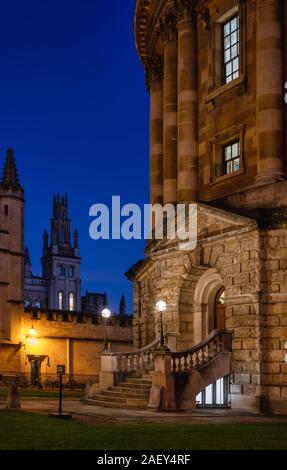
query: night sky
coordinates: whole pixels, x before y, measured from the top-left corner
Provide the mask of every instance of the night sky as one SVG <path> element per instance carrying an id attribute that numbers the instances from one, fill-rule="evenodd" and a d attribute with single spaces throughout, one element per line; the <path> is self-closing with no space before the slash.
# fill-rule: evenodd
<path id="1" fill-rule="evenodd" d="M 21 184 L 25 187 L 26 206 L 25 211 L 25 243 L 30 249 L 34 274 L 41 274 L 42 233 L 45 228 L 49 229 L 52 212 L 52 197 L 55 192 L 67 193 L 69 197 L 70 215 L 73 227 L 77 227 L 80 233 L 83 291 L 107 291 L 112 309 L 117 309 L 121 294 L 125 292 L 128 302 L 128 310 L 132 311 L 132 288 L 123 273 L 143 256 L 145 241 L 92 241 L 89 237 L 89 207 L 96 202 L 110 204 L 112 195 L 120 195 L 123 203 L 133 202 L 141 205 L 148 202 L 148 95 L 145 89 L 143 69 L 135 50 L 133 31 L 134 0 L 0 0 L 0 59 L 1 63 L 0 112 L 0 151 L 2 168 L 6 147 L 14 147 Z"/>

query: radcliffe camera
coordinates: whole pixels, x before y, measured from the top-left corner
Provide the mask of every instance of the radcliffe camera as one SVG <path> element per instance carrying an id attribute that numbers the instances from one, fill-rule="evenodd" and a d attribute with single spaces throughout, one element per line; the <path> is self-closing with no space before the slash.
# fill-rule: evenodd
<path id="1" fill-rule="evenodd" d="M 58 453 L 68 467 L 70 463 L 137 468 L 145 465 L 204 466 L 259 463 L 286 462 L 287 452 L 287 1 L 275 0 L 68 0 L 0 0 L 1 87 L 0 95 L 0 450 L 10 465 L 51 459 L 52 466 Z"/>

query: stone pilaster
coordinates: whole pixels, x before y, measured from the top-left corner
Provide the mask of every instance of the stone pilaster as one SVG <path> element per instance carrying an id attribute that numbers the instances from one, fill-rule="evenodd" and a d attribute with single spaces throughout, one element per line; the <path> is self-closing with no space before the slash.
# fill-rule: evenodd
<path id="1" fill-rule="evenodd" d="M 258 161 L 258 173 L 256 179 L 256 183 L 265 183 L 272 182 L 284 179 L 283 160 L 283 132 L 284 128 L 283 123 L 283 106 L 284 102 L 283 95 L 283 35 L 281 21 L 281 16 L 282 2 L 279 0 L 257 0 L 257 97 Z"/>
<path id="2" fill-rule="evenodd" d="M 164 203 L 176 203 L 178 195 L 177 172 L 177 104 L 178 60 L 178 49 L 176 23 L 176 16 L 172 13 L 167 13 L 161 20 L 159 26 L 159 31 L 164 42 L 164 73 L 163 96 L 163 109 L 164 113 L 163 118 L 163 150 L 164 160 L 163 164 L 164 170 Z"/>
<path id="3" fill-rule="evenodd" d="M 198 200 L 198 157 L 199 153 L 198 140 L 198 90 L 197 41 L 196 20 L 192 15 L 190 2 L 186 0 L 180 0 L 178 3 L 178 198 L 179 202 L 184 203 Z"/>
<path id="4" fill-rule="evenodd" d="M 147 80 L 150 93 L 150 200 L 151 204 L 163 203 L 163 65 L 161 57 L 156 57 L 147 61 L 146 66 Z"/>

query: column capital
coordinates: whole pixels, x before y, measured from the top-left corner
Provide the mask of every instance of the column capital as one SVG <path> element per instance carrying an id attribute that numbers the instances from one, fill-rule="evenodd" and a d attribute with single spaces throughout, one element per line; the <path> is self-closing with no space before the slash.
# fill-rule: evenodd
<path id="1" fill-rule="evenodd" d="M 193 6 L 193 2 L 190 1 L 192 0 L 176 0 L 174 9 L 175 8 L 177 16 L 177 24 L 187 21 L 191 21 L 195 13 L 194 10 Z"/>
<path id="2" fill-rule="evenodd" d="M 157 32 L 160 36 L 164 43 L 165 43 L 176 40 L 177 36 L 177 10 L 175 6 L 175 5 L 172 7 L 160 18 L 156 28 Z"/>
<path id="3" fill-rule="evenodd" d="M 163 60 L 161 56 L 156 55 L 152 57 L 148 57 L 145 63 L 145 70 L 146 84 L 148 89 L 150 89 L 151 84 L 154 82 L 163 80 Z"/>

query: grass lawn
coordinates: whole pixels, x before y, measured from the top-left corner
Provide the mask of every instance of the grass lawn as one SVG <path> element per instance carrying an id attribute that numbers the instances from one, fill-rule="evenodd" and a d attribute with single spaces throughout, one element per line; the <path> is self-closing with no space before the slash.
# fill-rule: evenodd
<path id="1" fill-rule="evenodd" d="M 20 397 L 48 397 L 52 398 L 60 396 L 59 395 L 59 391 L 36 390 L 30 390 L 18 389 Z M 83 391 L 74 391 L 70 390 L 72 391 L 63 391 L 64 397 L 79 397 L 83 396 Z M 4 398 L 7 397 L 8 393 L 8 389 L 4 388 L 0 388 L 0 398 Z"/>
<path id="2" fill-rule="evenodd" d="M 0 411 L 0 450 L 97 450 L 246 450 L 287 450 L 287 425 L 236 425 L 223 424 L 199 425 L 169 424 L 165 425 L 157 424 L 139 424 L 133 425 L 125 424 L 99 425 L 93 426 L 74 421 L 66 422 L 35 414 L 23 412 Z"/>

